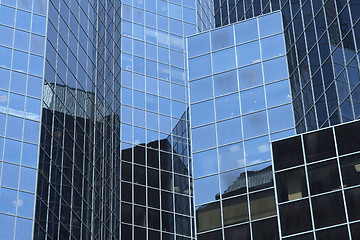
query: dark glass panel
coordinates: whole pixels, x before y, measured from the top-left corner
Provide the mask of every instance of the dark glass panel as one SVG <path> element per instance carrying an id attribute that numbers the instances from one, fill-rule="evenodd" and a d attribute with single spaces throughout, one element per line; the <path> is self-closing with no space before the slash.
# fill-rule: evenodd
<path id="1" fill-rule="evenodd" d="M 216 228 L 221 227 L 221 220 L 220 203 L 218 202 L 208 204 L 197 207 L 196 211 L 197 231 L 199 232 Z"/>
<path id="2" fill-rule="evenodd" d="M 264 220 L 261 221 L 257 221 L 252 224 L 253 240 L 270 240 L 279 239 L 278 226 L 277 218 L 272 218 Z"/>
<path id="3" fill-rule="evenodd" d="M 160 208 L 160 195 L 159 190 L 155 189 L 148 188 L 148 206 L 156 208 Z"/>
<path id="4" fill-rule="evenodd" d="M 149 228 L 158 229 L 160 229 L 160 211 L 151 209 L 148 209 L 148 224 Z"/>
<path id="5" fill-rule="evenodd" d="M 121 239 L 124 240 L 132 240 L 132 227 L 128 225 L 122 224 L 121 225 Z"/>
<path id="6" fill-rule="evenodd" d="M 174 232 L 174 215 L 170 213 L 164 212 L 160 213 L 162 214 L 162 230 L 165 231 L 170 232 Z"/>
<path id="7" fill-rule="evenodd" d="M 146 239 L 146 229 L 143 228 L 135 227 L 134 232 L 134 239 Z"/>
<path id="8" fill-rule="evenodd" d="M 305 197 L 309 194 L 307 194 L 307 190 L 304 167 L 300 168 L 299 168 L 278 173 L 276 173 L 277 193 L 278 197 L 278 201 L 281 202 L 293 200 Z"/>
<path id="9" fill-rule="evenodd" d="M 290 167 L 304 164 L 303 159 L 302 146 L 300 137 L 295 137 L 288 139 L 284 140 L 275 142 L 272 144 L 273 152 L 274 164 L 275 170 L 279 170 Z"/>
<path id="10" fill-rule="evenodd" d="M 360 223 L 354 223 L 356 224 L 351 224 L 350 226 L 352 239 L 360 239 Z"/>
<path id="11" fill-rule="evenodd" d="M 242 197 L 238 197 L 226 200 L 223 201 L 223 210 L 224 226 L 242 222 L 248 221 L 249 216 L 248 213 L 248 207 L 247 200 L 246 196 L 240 196 Z"/>
<path id="12" fill-rule="evenodd" d="M 134 221 L 135 225 L 146 226 L 146 208 L 137 206 L 134 206 Z M 139 238 L 134 238 L 137 239 Z"/>
<path id="13" fill-rule="evenodd" d="M 249 224 L 244 224 L 246 225 L 243 225 L 227 228 L 224 229 L 225 236 L 225 240 L 247 240 L 251 238 L 250 235 L 250 233 Z"/>
<path id="14" fill-rule="evenodd" d="M 313 216 L 314 214 L 315 227 L 318 228 L 324 227 L 345 222 L 344 204 L 343 203 L 342 194 L 339 192 L 336 193 L 328 194 L 320 197 L 312 198 Z"/>
<path id="15" fill-rule="evenodd" d="M 145 205 L 146 201 L 146 188 L 142 186 L 134 185 L 134 202 L 138 204 Z"/>
<path id="16" fill-rule="evenodd" d="M 342 226 L 342 227 L 333 228 L 320 231 L 316 232 L 316 239 L 319 240 L 339 240 L 339 239 L 343 240 L 347 240 L 349 239 L 347 227 L 346 226 Z"/>
<path id="17" fill-rule="evenodd" d="M 326 130 L 318 131 L 316 132 L 304 135 L 304 142 L 306 157 L 307 162 L 312 162 L 332 157 L 336 155 L 333 135 L 332 130 L 333 129 L 328 129 Z"/>
<path id="18" fill-rule="evenodd" d="M 356 185 L 360 184 L 360 154 L 354 154 L 356 155 L 352 155 L 340 158 L 340 163 L 344 187 L 347 187 Z"/>
<path id="19" fill-rule="evenodd" d="M 209 233 L 203 234 L 198 235 L 197 238 L 199 240 L 222 240 L 222 231 L 220 230 L 216 231 L 210 232 Z"/>
<path id="20" fill-rule="evenodd" d="M 310 211 L 309 202 L 306 198 L 305 200 L 298 201 L 282 205 L 279 206 L 280 214 L 281 229 L 284 236 L 293 234 L 310 230 L 312 229 L 312 225 Z"/>
<path id="21" fill-rule="evenodd" d="M 347 208 L 349 217 L 349 220 L 352 221 L 360 219 L 360 207 L 359 203 L 360 195 L 360 188 L 355 188 L 353 189 L 352 189 L 345 191 L 346 203 Z"/>
<path id="22" fill-rule="evenodd" d="M 274 191 L 272 190 L 265 190 L 267 191 L 258 192 L 250 195 L 250 200 L 251 216 L 252 220 L 253 220 L 266 217 L 271 216 L 276 214 L 275 205 L 275 200 Z"/>
<path id="23" fill-rule="evenodd" d="M 313 240 L 314 238 L 312 233 L 308 233 L 310 234 L 306 234 L 302 235 L 289 238 L 285 238 L 288 240 Z"/>
<path id="24" fill-rule="evenodd" d="M 358 134 L 360 131 L 360 122 L 355 122 L 348 124 L 339 126 L 335 128 L 337 143 L 339 155 L 340 155 L 353 152 L 358 151 L 360 150 L 360 135 Z"/>

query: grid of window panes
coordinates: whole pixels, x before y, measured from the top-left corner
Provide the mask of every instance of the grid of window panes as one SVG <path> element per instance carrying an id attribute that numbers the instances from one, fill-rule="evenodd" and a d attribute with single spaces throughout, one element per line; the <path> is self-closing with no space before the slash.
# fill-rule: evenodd
<path id="1" fill-rule="evenodd" d="M 191 115 L 193 166 L 197 229 L 198 239 L 222 239 L 223 235 L 227 240 L 242 231 L 242 239 L 250 239 L 250 229 L 252 229 L 252 239 L 274 239 L 277 234 L 275 204 L 270 148 L 270 140 L 294 135 L 294 126 L 289 83 L 285 54 L 284 38 L 282 31 L 281 13 L 277 13 L 264 16 L 189 37 L 188 43 Z M 257 230 L 264 227 L 270 221 L 268 232 Z M 210 230 L 224 228 L 224 233 L 220 230 L 211 231 Z"/>
<path id="2" fill-rule="evenodd" d="M 358 202 L 360 194 L 359 168 L 360 164 L 360 139 L 358 133 L 360 129 L 360 121 L 353 122 L 301 135 L 272 143 L 273 156 L 274 162 L 278 208 L 282 239 L 358 239 L 360 235 L 360 212 Z"/>
<path id="3" fill-rule="evenodd" d="M 212 29 L 215 27 L 214 20 L 214 11 L 213 0 L 196 0 L 197 20 L 198 33 L 203 31 Z"/>
<path id="4" fill-rule="evenodd" d="M 0 239 L 30 239 L 33 228 L 33 223 L 38 155 L 39 132 L 41 105 L 41 91 L 43 72 L 47 1 L 29 1 L 1 0 L 0 5 L 0 160 L 0 222 L 1 228 Z"/>
<path id="5" fill-rule="evenodd" d="M 215 23 L 216 27 L 224 26 L 229 24 L 259 16 L 265 14 L 276 11 L 280 9 L 280 5 L 279 0 L 218 0 L 213 0 L 214 9 L 215 17 Z"/>
<path id="6" fill-rule="evenodd" d="M 37 196 L 36 201 L 34 239 L 102 239 L 119 238 L 120 234 L 120 191 L 118 187 L 120 182 L 120 176 L 115 174 L 120 172 L 119 140 L 120 136 L 119 112 L 120 104 L 115 95 L 120 89 L 120 82 L 118 78 L 120 70 L 119 62 L 115 61 L 121 53 L 117 43 L 120 36 L 118 28 L 119 22 L 114 21 L 120 18 L 120 3 L 115 1 L 82 1 L 50 0 L 49 4 L 47 28 L 45 72 L 45 79 L 43 89 L 43 107 L 42 111 Z"/>
<path id="7" fill-rule="evenodd" d="M 193 223 L 191 179 L 190 172 L 188 115 L 185 47 L 184 36 L 197 32 L 195 1 L 164 1 L 160 0 L 134 1 L 122 1 L 121 74 L 121 156 L 122 164 L 121 185 L 122 189 L 121 200 L 121 239 L 175 239 L 193 239 L 192 227 Z"/>
<path id="8" fill-rule="evenodd" d="M 349 121 L 358 118 L 360 114 L 359 102 L 359 62 L 358 53 L 360 49 L 360 3 L 356 0 L 340 0 L 316 1 L 310 0 L 306 1 L 283 1 L 282 8 L 291 85 L 292 90 L 296 127 L 298 133 Z"/>

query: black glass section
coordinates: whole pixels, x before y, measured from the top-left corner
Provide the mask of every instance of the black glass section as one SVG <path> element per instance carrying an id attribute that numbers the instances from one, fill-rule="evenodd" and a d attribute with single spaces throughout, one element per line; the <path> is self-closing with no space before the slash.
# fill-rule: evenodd
<path id="1" fill-rule="evenodd" d="M 313 234 L 311 233 L 307 234 L 306 234 L 293 237 L 287 238 L 285 239 L 290 240 L 313 240 L 314 238 Z"/>
<path id="2" fill-rule="evenodd" d="M 144 228 L 147 224 L 146 223 L 146 208 L 138 206 L 134 206 L 134 221 L 135 225 L 144 226 Z"/>
<path id="3" fill-rule="evenodd" d="M 149 228 L 158 229 L 159 231 L 160 227 L 160 211 L 152 209 L 148 209 L 148 226 Z"/>
<path id="4" fill-rule="evenodd" d="M 317 194 L 341 188 L 339 173 L 337 162 L 336 160 L 330 160 L 332 161 L 327 161 L 308 166 L 308 171 L 310 190 L 311 194 Z"/>
<path id="5" fill-rule="evenodd" d="M 250 231 L 249 224 L 244 224 L 246 225 L 241 225 L 233 227 L 225 228 L 224 230 L 225 240 L 246 240 L 250 239 Z"/>
<path id="6" fill-rule="evenodd" d="M 277 223 L 277 218 L 272 218 L 264 220 L 253 222 L 252 227 L 253 236 L 253 240 L 270 240 L 279 239 L 278 227 Z"/>
<path id="7" fill-rule="evenodd" d="M 359 203 L 360 195 L 360 188 L 353 188 L 355 189 L 350 189 L 345 191 L 346 204 L 348 212 L 349 219 L 350 221 L 359 220 L 360 218 L 360 207 Z"/>
<path id="8" fill-rule="evenodd" d="M 315 227 L 318 228 L 339 224 L 345 222 L 345 217 L 343 200 L 341 192 L 329 194 L 322 196 L 317 197 L 312 199 L 313 215 L 314 217 Z"/>
<path id="9" fill-rule="evenodd" d="M 222 231 L 220 230 L 216 231 L 215 231 L 204 234 L 199 234 L 197 237 L 198 240 L 220 240 L 224 239 L 222 237 Z"/>
<path id="10" fill-rule="evenodd" d="M 312 162 L 336 156 L 336 154 L 332 129 L 326 129 L 328 130 L 324 130 L 311 133 L 303 136 L 304 140 L 305 151 L 306 159 L 307 162 Z"/>
<path id="11" fill-rule="evenodd" d="M 135 227 L 134 232 L 134 239 L 146 239 L 146 229 L 143 228 Z"/>
<path id="12" fill-rule="evenodd" d="M 275 200 L 274 191 L 272 190 L 265 190 L 267 191 L 263 191 L 251 194 L 249 195 L 250 200 L 251 216 L 252 220 L 258 219 L 275 215 L 276 214 L 275 205 Z"/>
<path id="13" fill-rule="evenodd" d="M 233 198 L 226 200 L 224 200 L 222 204 L 223 204 L 223 217 L 224 225 L 230 225 L 242 222 L 248 221 L 249 218 L 248 211 L 247 199 L 245 195 L 240 197 Z"/>
<path id="14" fill-rule="evenodd" d="M 201 206 L 196 209 L 196 213 L 197 231 L 199 232 L 207 230 L 216 228 L 221 227 L 221 216 L 220 203 L 218 202 L 215 202 Z"/>
<path id="15" fill-rule="evenodd" d="M 339 239 L 343 240 L 347 240 L 349 239 L 347 227 L 346 226 L 342 226 L 342 227 L 333 228 L 320 231 L 316 232 L 316 239 L 319 240 L 339 240 Z"/>
<path id="16" fill-rule="evenodd" d="M 358 134 L 360 131 L 360 123 L 359 121 L 335 127 L 336 136 L 337 144 L 339 155 L 345 154 L 353 152 L 360 151 L 360 134 Z"/>
<path id="17" fill-rule="evenodd" d="M 278 196 L 278 201 L 281 202 L 293 200 L 305 197 L 309 194 L 307 194 L 307 189 L 305 176 L 305 172 L 303 167 L 278 173 L 276 173 L 277 192 Z"/>
<path id="18" fill-rule="evenodd" d="M 124 240 L 132 240 L 132 227 L 130 225 L 122 224 L 121 225 L 121 239 Z"/>
<path id="19" fill-rule="evenodd" d="M 342 176 L 344 187 L 348 187 L 360 184 L 360 154 L 354 154 L 356 155 L 352 155 L 345 157 L 343 157 L 339 159 L 340 163 Z"/>
<path id="20" fill-rule="evenodd" d="M 161 213 L 162 215 L 162 230 L 165 231 L 170 232 L 174 232 L 174 214 L 172 214 L 167 212 L 163 212 Z"/>
<path id="21" fill-rule="evenodd" d="M 275 170 L 278 170 L 304 164 L 303 159 L 302 146 L 300 137 L 294 137 L 292 138 L 283 140 L 275 142 L 272 144 L 273 152 L 274 164 Z"/>
<path id="22" fill-rule="evenodd" d="M 353 223 L 355 224 L 351 224 L 350 227 L 352 239 L 360 239 L 360 223 Z"/>
<path id="23" fill-rule="evenodd" d="M 279 207 L 280 215 L 281 231 L 284 236 L 302 232 L 307 231 L 312 229 L 312 225 L 309 202 L 306 198 L 305 200 L 298 201 L 281 205 Z"/>

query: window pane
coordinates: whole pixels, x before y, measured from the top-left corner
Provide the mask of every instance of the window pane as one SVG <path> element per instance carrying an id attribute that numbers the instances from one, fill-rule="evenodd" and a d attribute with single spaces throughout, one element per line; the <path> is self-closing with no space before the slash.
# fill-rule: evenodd
<path id="1" fill-rule="evenodd" d="M 243 149 L 243 143 L 241 142 L 221 147 L 220 146 L 219 150 L 220 170 L 222 171 L 231 169 L 245 166 L 245 163 Z"/>
<path id="2" fill-rule="evenodd" d="M 259 164 L 248 167 L 247 168 L 248 187 L 249 191 L 254 191 L 271 187 L 273 186 L 273 175 L 271 162 L 267 162 L 265 163 Z"/>
<path id="3" fill-rule="evenodd" d="M 348 210 L 349 220 L 352 221 L 359 220 L 360 218 L 360 208 L 359 204 L 360 194 L 360 188 L 355 188 L 353 189 L 347 190 L 345 191 L 347 210 Z"/>
<path id="4" fill-rule="evenodd" d="M 195 193 L 196 191 L 195 204 L 197 205 L 213 201 L 217 199 L 217 197 L 216 197 L 219 193 L 219 180 L 218 175 L 214 175 L 214 176 L 207 177 L 199 179 L 194 180 L 195 186 Z"/>
<path id="5" fill-rule="evenodd" d="M 260 32 L 260 36 L 263 37 L 271 35 L 282 32 L 282 26 L 281 15 L 278 11 L 278 13 L 275 13 L 264 16 L 259 18 L 259 24 Z"/>
<path id="6" fill-rule="evenodd" d="M 286 105 L 284 106 L 283 106 L 271 109 L 268 111 L 270 127 L 270 131 L 273 132 L 283 130 L 289 128 L 294 127 L 293 113 L 292 109 L 292 105 Z"/>
<path id="7" fill-rule="evenodd" d="M 238 90 L 238 86 L 236 74 L 236 71 L 230 71 L 225 73 L 219 74 L 214 76 L 214 80 L 215 96 L 217 96 L 233 92 Z"/>
<path id="8" fill-rule="evenodd" d="M 324 230 L 316 232 L 316 239 L 319 240 L 335 240 L 339 239 L 343 240 L 347 240 L 349 239 L 348 235 L 348 231 L 346 226 L 341 226 L 343 227 L 340 227 Z"/>
<path id="9" fill-rule="evenodd" d="M 250 20 L 236 24 L 235 26 L 236 42 L 237 44 L 245 42 L 252 40 L 254 40 L 258 38 L 257 23 L 257 19 L 254 19 Z"/>
<path id="10" fill-rule="evenodd" d="M 224 173 L 221 173 L 220 178 L 221 183 L 221 187 L 223 198 L 232 196 L 244 193 L 246 193 L 246 183 L 245 170 L 244 168 Z"/>
<path id="11" fill-rule="evenodd" d="M 358 133 L 360 130 L 360 122 L 355 122 L 353 123 L 344 125 L 336 127 L 335 129 L 337 141 L 338 150 L 340 155 L 353 152 L 358 151 L 360 150 L 360 136 Z"/>
<path id="12" fill-rule="evenodd" d="M 260 52 L 259 41 L 255 41 L 249 43 L 238 46 L 237 47 L 236 49 L 237 53 L 238 65 L 239 67 L 242 66 L 250 64 L 257 63 L 261 61 Z"/>
<path id="13" fill-rule="evenodd" d="M 189 57 L 205 53 L 210 52 L 210 44 L 209 33 L 204 33 L 202 34 L 201 34 L 188 38 L 188 45 Z"/>
<path id="14" fill-rule="evenodd" d="M 285 80 L 283 81 L 267 85 L 266 86 L 266 91 L 267 105 L 268 107 L 272 107 L 283 104 L 292 102 L 291 101 L 291 97 L 289 85 L 289 80 Z"/>
<path id="15" fill-rule="evenodd" d="M 191 101 L 192 103 L 198 101 L 199 101 L 214 97 L 213 96 L 213 89 L 212 84 L 212 79 L 210 78 L 211 77 L 202 79 L 192 82 L 190 82 L 190 91 Z"/>
<path id="16" fill-rule="evenodd" d="M 282 58 L 277 58 L 272 60 L 263 62 L 265 83 L 268 83 L 279 80 L 284 79 L 289 77 L 289 76 L 286 63 L 286 58 L 284 57 L 280 57 Z"/>
<path id="17" fill-rule="evenodd" d="M 246 164 L 246 165 L 250 165 L 266 161 L 271 159 L 270 148 L 269 140 L 268 136 L 263 136 L 265 137 L 256 138 L 251 140 L 245 141 Z"/>
<path id="18" fill-rule="evenodd" d="M 247 200 L 246 196 L 240 196 L 242 197 L 238 197 L 226 200 L 223 201 L 223 212 L 224 224 L 225 226 L 234 224 L 248 221 L 249 216 L 248 213 L 248 207 Z"/>
<path id="19" fill-rule="evenodd" d="M 196 213 L 197 231 L 199 232 L 207 230 L 216 228 L 221 227 L 221 222 L 220 203 L 218 202 L 214 202 L 209 204 L 198 207 L 197 206 Z"/>
<path id="20" fill-rule="evenodd" d="M 200 153 L 194 154 L 193 158 L 194 168 L 194 176 L 195 178 L 214 173 L 218 172 L 217 153 L 216 149 L 212 150 L 210 150 Z"/>
<path id="21" fill-rule="evenodd" d="M 249 66 L 238 69 L 238 73 L 240 89 L 241 90 L 260 85 L 263 83 L 262 71 L 261 64 L 255 64 Z"/>
<path id="22" fill-rule="evenodd" d="M 208 54 L 203 56 L 194 58 L 189 60 L 189 74 L 190 80 L 198 78 L 212 74 L 211 73 L 211 62 L 210 55 Z"/>
<path id="23" fill-rule="evenodd" d="M 253 240 L 270 240 L 279 239 L 278 227 L 277 222 L 277 218 L 272 218 L 264 220 L 255 222 L 252 224 L 253 234 Z"/>
<path id="24" fill-rule="evenodd" d="M 308 168 L 309 183 L 310 187 L 311 194 L 317 194 L 333 190 L 339 189 L 341 184 L 340 183 L 339 174 L 336 160 L 332 160 L 313 165 L 309 165 Z"/>
<path id="25" fill-rule="evenodd" d="M 264 89 L 263 87 L 259 87 L 253 89 L 247 90 L 240 93 L 241 97 L 241 101 L 242 111 L 243 114 L 252 112 L 260 110 L 265 108 L 265 96 Z"/>
<path id="26" fill-rule="evenodd" d="M 214 122 L 215 118 L 214 107 L 214 101 L 212 100 L 208 100 L 210 101 L 200 102 L 202 103 L 193 104 L 191 107 L 191 116 L 192 126 L 194 127 L 208 123 Z"/>
<path id="27" fill-rule="evenodd" d="M 266 190 L 268 191 L 257 192 L 259 193 L 250 194 L 250 203 L 252 221 L 257 219 L 266 217 L 271 216 L 276 214 L 275 205 L 275 201 L 274 194 L 273 190 Z"/>
<path id="28" fill-rule="evenodd" d="M 268 133 L 266 111 L 261 111 L 263 112 L 259 112 L 252 114 L 247 115 L 243 117 L 244 131 L 244 137 L 247 138 L 251 138 L 257 136 L 263 135 Z"/>
<path id="29" fill-rule="evenodd" d="M 213 60 L 213 67 L 214 73 L 217 73 L 232 69 L 236 67 L 235 63 L 235 48 L 230 48 L 228 49 L 219 51 L 212 54 Z"/>
<path id="30" fill-rule="evenodd" d="M 216 101 L 216 117 L 217 121 L 236 116 L 238 116 L 240 113 L 239 98 L 239 94 L 233 94 L 224 97 L 218 98 L 214 101 Z"/>
<path id="31" fill-rule="evenodd" d="M 206 126 L 198 128 L 192 130 L 193 134 L 192 133 L 193 145 L 193 151 L 197 151 L 208 148 L 214 147 L 216 146 L 216 142 L 215 125 L 210 125 Z"/>
<path id="32" fill-rule="evenodd" d="M 298 165 L 300 165 L 304 164 L 303 158 L 302 147 L 301 138 L 299 137 L 295 137 L 279 141 L 272 143 L 273 153 L 274 162 L 275 170 L 279 170 Z"/>
<path id="33" fill-rule="evenodd" d="M 234 39 L 233 30 L 233 26 L 229 26 L 225 27 L 211 31 L 211 35 L 212 51 L 227 47 L 234 45 Z"/>
<path id="34" fill-rule="evenodd" d="M 250 231 L 248 223 L 244 225 L 236 226 L 235 227 L 225 228 L 224 233 L 225 231 L 225 238 L 226 240 L 230 239 L 230 240 L 234 239 L 239 240 L 246 240 L 251 239 L 250 235 Z"/>
<path id="35" fill-rule="evenodd" d="M 277 189 L 278 201 L 280 202 L 289 201 L 299 199 L 307 196 L 307 189 L 304 168 L 302 167 L 300 168 L 277 173 L 276 174 Z"/>
<path id="36" fill-rule="evenodd" d="M 238 141 L 242 140 L 241 122 L 241 118 L 237 118 L 229 120 L 217 123 L 218 143 L 219 145 L 223 145 L 229 143 Z"/>
<path id="37" fill-rule="evenodd" d="M 278 35 L 266 38 L 261 40 L 262 52 L 262 59 L 265 60 L 271 58 L 277 57 L 285 54 L 284 38 L 282 34 Z"/>
<path id="38" fill-rule="evenodd" d="M 344 187 L 347 187 L 356 185 L 360 184 L 360 154 L 356 154 L 354 155 L 349 156 L 341 158 L 340 157 L 340 162 L 342 175 Z"/>

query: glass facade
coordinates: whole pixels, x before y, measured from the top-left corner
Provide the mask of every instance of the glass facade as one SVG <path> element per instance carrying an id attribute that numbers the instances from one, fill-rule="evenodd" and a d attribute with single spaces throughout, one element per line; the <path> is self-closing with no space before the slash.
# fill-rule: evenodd
<path id="1" fill-rule="evenodd" d="M 220 239 L 236 235 L 236 231 L 230 226 L 244 224 L 244 229 L 252 229 L 253 239 L 271 239 L 275 227 L 270 227 L 268 238 L 261 236 L 255 237 L 255 232 L 269 221 L 276 225 L 276 218 L 268 218 L 276 215 L 273 182 L 270 146 L 270 141 L 295 134 L 290 90 L 285 53 L 284 37 L 282 30 L 281 14 L 279 12 L 192 36 L 188 38 L 190 103 L 194 183 L 197 230 L 199 239 L 208 239 L 214 234 Z"/>

